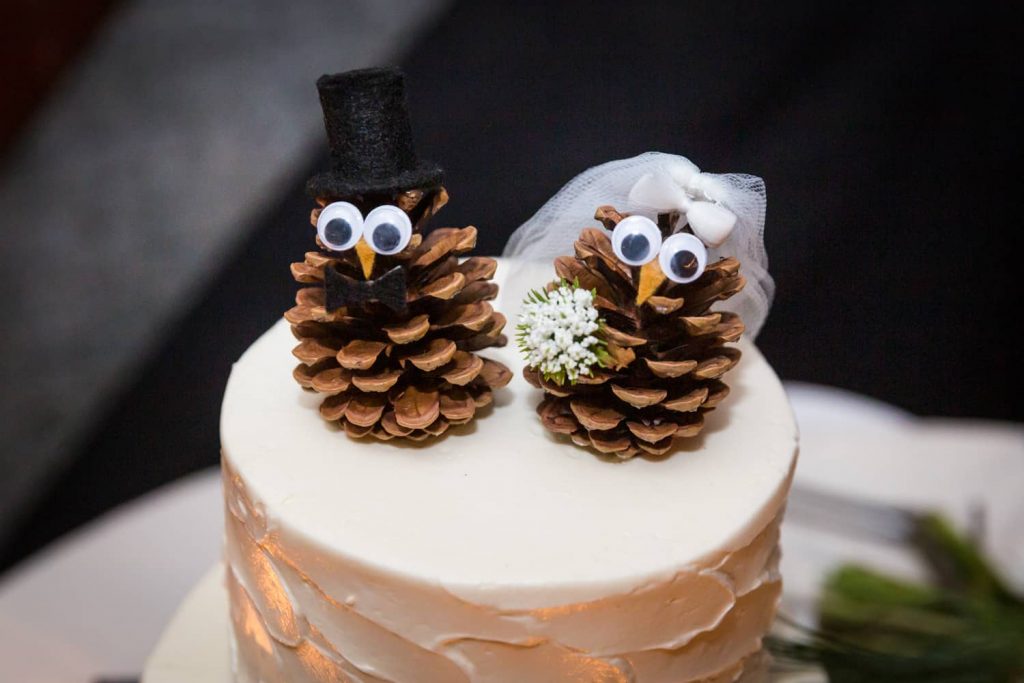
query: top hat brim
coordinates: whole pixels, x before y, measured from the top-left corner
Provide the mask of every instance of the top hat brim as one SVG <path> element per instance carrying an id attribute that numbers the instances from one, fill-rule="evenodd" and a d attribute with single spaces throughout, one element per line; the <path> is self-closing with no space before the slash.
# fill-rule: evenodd
<path id="1" fill-rule="evenodd" d="M 312 197 L 342 198 L 370 194 L 395 194 L 413 189 L 431 189 L 441 186 L 443 179 L 443 170 L 433 162 L 421 161 L 416 167 L 387 178 L 374 179 L 350 178 L 337 171 L 325 171 L 310 178 L 306 186 L 307 191 Z"/>

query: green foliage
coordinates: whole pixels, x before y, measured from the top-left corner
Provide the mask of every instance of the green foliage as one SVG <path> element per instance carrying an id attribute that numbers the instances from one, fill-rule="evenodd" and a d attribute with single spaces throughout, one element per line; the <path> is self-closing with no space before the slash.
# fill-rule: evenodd
<path id="1" fill-rule="evenodd" d="M 973 542 L 959 534 L 940 516 L 926 515 L 919 522 L 914 547 L 935 578 L 933 585 L 918 585 L 855 566 L 842 567 L 827 579 L 819 607 L 820 629 L 806 631 L 799 640 L 769 639 L 769 647 L 782 662 L 813 662 L 822 666 L 833 683 L 902 682 L 969 683 L 1007 683 L 1024 681 L 1024 601 L 1009 590 Z"/>

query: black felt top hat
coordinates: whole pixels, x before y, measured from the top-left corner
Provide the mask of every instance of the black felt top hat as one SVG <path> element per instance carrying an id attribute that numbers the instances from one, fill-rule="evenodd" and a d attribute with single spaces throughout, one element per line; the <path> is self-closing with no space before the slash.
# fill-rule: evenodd
<path id="1" fill-rule="evenodd" d="M 370 68 L 319 77 L 317 83 L 331 155 L 331 169 L 313 176 L 307 183 L 307 191 L 315 197 L 345 197 L 362 194 L 392 193 L 415 188 L 427 189 L 441 184 L 443 172 L 438 165 L 416 158 L 404 87 L 404 75 L 398 68 Z"/>

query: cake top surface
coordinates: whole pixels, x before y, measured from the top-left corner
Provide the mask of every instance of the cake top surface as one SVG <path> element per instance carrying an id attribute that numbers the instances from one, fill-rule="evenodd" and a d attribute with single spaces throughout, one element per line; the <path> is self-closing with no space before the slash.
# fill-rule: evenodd
<path id="1" fill-rule="evenodd" d="M 444 586 L 461 595 L 509 586 L 541 591 L 558 586 L 591 586 L 596 592 L 637 585 L 637 579 L 661 577 L 686 565 L 706 562 L 717 553 L 744 546 L 781 508 L 796 458 L 797 429 L 781 383 L 755 346 L 742 341 L 743 360 L 730 375 L 731 393 L 721 409 L 709 413 L 704 431 L 665 457 L 612 463 L 547 432 L 534 412 L 542 393 L 523 381 L 514 345 L 483 352 L 516 370 L 512 384 L 497 393 L 492 412 L 426 447 L 414 444 L 351 440 L 317 414 L 320 397 L 302 390 L 292 379 L 294 337 L 283 320 L 251 346 L 234 367 L 224 398 L 221 427 L 224 457 L 275 526 L 300 537 L 321 552 Z M 495 306 L 513 320 L 527 291 L 553 278 L 551 264 L 500 261 L 496 278 L 502 289 Z"/>

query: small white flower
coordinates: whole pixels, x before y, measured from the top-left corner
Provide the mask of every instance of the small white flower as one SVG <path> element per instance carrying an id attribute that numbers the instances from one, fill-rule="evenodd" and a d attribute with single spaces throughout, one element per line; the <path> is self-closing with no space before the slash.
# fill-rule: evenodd
<path id="1" fill-rule="evenodd" d="M 551 379 L 560 383 L 567 380 L 574 384 L 581 375 L 590 375 L 594 366 L 602 364 L 602 358 L 605 354 L 603 342 L 594 334 L 601 328 L 599 312 L 594 304 L 594 296 L 592 291 L 577 287 L 563 281 L 559 287 L 547 293 L 536 292 L 524 302 L 519 318 L 518 337 L 519 344 L 529 366 L 540 370 L 546 379 Z"/>

